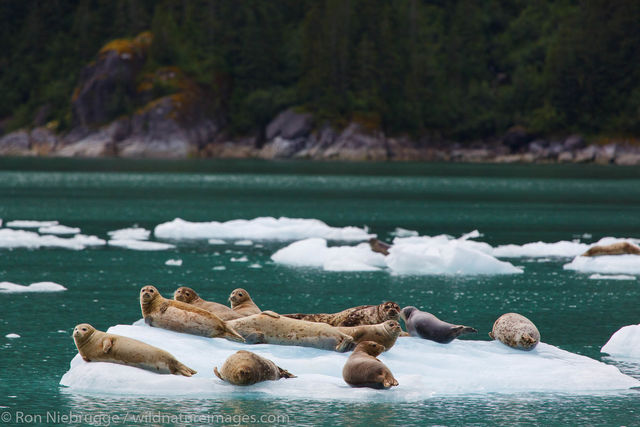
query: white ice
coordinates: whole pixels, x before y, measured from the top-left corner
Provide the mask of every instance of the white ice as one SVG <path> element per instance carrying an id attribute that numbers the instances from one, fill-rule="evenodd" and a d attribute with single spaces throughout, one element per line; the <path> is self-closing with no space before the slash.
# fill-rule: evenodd
<path id="1" fill-rule="evenodd" d="M 34 228 L 47 227 L 57 225 L 60 223 L 57 221 L 47 221 L 25 220 L 13 220 L 15 221 L 10 221 L 6 223 L 6 227 L 19 228 Z"/>
<path id="2" fill-rule="evenodd" d="M 596 273 L 589 276 L 589 279 L 596 280 L 635 280 L 636 278 L 635 276 L 625 275 L 606 275 L 598 274 Z"/>
<path id="3" fill-rule="evenodd" d="M 327 240 L 320 238 L 310 238 L 295 242 L 273 254 L 271 258 L 274 262 L 296 267 L 311 267 L 322 268 L 327 271 L 375 271 L 386 266 L 384 254 L 372 252 L 368 243 L 362 243 L 356 246 L 349 246 L 327 247 Z"/>
<path id="4" fill-rule="evenodd" d="M 63 225 L 53 225 L 52 226 L 40 227 L 38 230 L 39 233 L 44 234 L 67 235 L 70 234 L 77 234 L 81 232 L 80 228 L 75 227 L 71 227 Z"/>
<path id="5" fill-rule="evenodd" d="M 418 232 L 414 230 L 410 230 L 399 227 L 396 227 L 394 231 L 390 233 L 392 236 L 397 237 L 407 237 L 418 236 L 419 234 Z"/>
<path id="6" fill-rule="evenodd" d="M 524 257 L 534 258 L 541 257 L 574 257 L 583 253 L 588 249 L 590 245 L 583 243 L 571 241 L 560 241 L 553 243 L 547 243 L 539 241 L 520 245 L 511 244 L 498 246 L 493 249 L 493 255 L 497 257 L 507 258 Z"/>
<path id="7" fill-rule="evenodd" d="M 170 259 L 165 262 L 165 265 L 170 266 L 181 266 L 183 262 L 181 259 Z"/>
<path id="8" fill-rule="evenodd" d="M 225 245 L 226 243 L 226 241 L 219 239 L 214 238 L 208 240 L 208 243 L 212 245 Z"/>
<path id="9" fill-rule="evenodd" d="M 141 240 L 125 239 L 120 240 L 109 240 L 108 242 L 109 246 L 120 247 L 133 250 L 148 251 L 155 251 L 166 250 L 170 249 L 175 248 L 175 245 L 170 244 L 161 242 L 156 242 Z"/>
<path id="10" fill-rule="evenodd" d="M 18 334 L 14 333 L 10 333 L 4 336 L 7 338 L 12 339 L 16 339 L 22 337 Z"/>
<path id="11" fill-rule="evenodd" d="M 140 227 L 131 227 L 117 230 L 109 231 L 108 234 L 112 240 L 148 240 L 150 235 L 150 231 Z"/>
<path id="12" fill-rule="evenodd" d="M 268 398 L 362 401 L 390 400 L 395 401 L 421 401 L 436 396 L 473 395 L 495 393 L 539 392 L 560 392 L 578 394 L 623 390 L 640 386 L 640 381 L 621 373 L 616 367 L 542 343 L 530 352 L 514 350 L 496 341 L 456 340 L 449 344 L 441 344 L 416 338 L 400 338 L 392 349 L 378 357 L 392 372 L 400 385 L 389 390 L 380 390 L 351 388 L 342 380 L 342 369 L 350 354 L 302 347 L 267 345 L 247 345 L 218 338 L 204 338 L 150 327 L 139 321 L 132 325 L 119 325 L 109 328 L 108 332 L 134 338 L 168 351 L 184 364 L 199 372 L 192 378 L 171 375 L 160 375 L 137 368 L 108 363 L 84 362 L 78 354 L 71 362 L 69 371 L 62 376 L 60 384 L 73 390 L 107 394 L 134 395 L 187 396 L 220 398 L 251 393 Z M 213 366 L 220 368 L 228 356 L 241 349 L 249 350 L 274 361 L 277 365 L 295 374 L 297 378 L 263 382 L 249 387 L 233 386 L 214 377 Z"/>
<path id="13" fill-rule="evenodd" d="M 612 255 L 592 257 L 588 257 L 578 256 L 574 258 L 572 262 L 564 265 L 563 268 L 566 270 L 573 270 L 582 272 L 611 274 L 615 273 L 628 274 L 640 274 L 640 255 Z"/>
<path id="14" fill-rule="evenodd" d="M 0 293 L 13 293 L 36 292 L 52 292 L 65 291 L 67 288 L 59 284 L 52 282 L 41 282 L 33 283 L 27 286 L 17 284 L 4 281 L 6 282 L 0 282 Z"/>
<path id="15" fill-rule="evenodd" d="M 325 239 L 318 238 L 301 240 L 279 250 L 271 257 L 274 262 L 296 267 L 310 267 L 321 268 L 327 271 L 374 271 L 382 269 L 387 270 L 393 274 L 414 274 L 418 275 L 455 274 L 508 274 L 519 273 L 523 271 L 507 262 L 501 261 L 490 255 L 492 248 L 489 244 L 468 240 L 480 234 L 475 231 L 457 239 L 444 235 L 432 237 L 427 236 L 400 238 L 395 238 L 387 256 L 372 251 L 368 243 L 362 243 L 356 246 L 346 246 L 328 247 Z"/>
<path id="16" fill-rule="evenodd" d="M 624 326 L 612 335 L 606 344 L 602 347 L 601 352 L 606 353 L 614 357 L 640 359 L 640 324 L 636 325 Z"/>
<path id="17" fill-rule="evenodd" d="M 251 246 L 253 245 L 253 241 L 246 239 L 244 240 L 239 240 L 234 242 L 234 245 L 239 246 Z"/>
<path id="18" fill-rule="evenodd" d="M 0 248 L 22 248 L 37 249 L 43 247 L 56 247 L 77 250 L 81 250 L 91 246 L 101 246 L 107 243 L 98 237 L 78 234 L 70 238 L 63 238 L 52 235 L 41 235 L 35 232 L 23 230 L 4 229 L 0 229 Z"/>
<path id="19" fill-rule="evenodd" d="M 156 226 L 154 233 L 156 237 L 167 239 L 241 239 L 286 241 L 302 239 L 312 237 L 321 237 L 331 240 L 354 241 L 366 240 L 372 236 L 364 229 L 351 226 L 345 227 L 332 227 L 317 219 L 259 217 L 251 220 L 238 219 L 225 222 L 212 221 L 208 222 L 190 222 L 179 218 Z"/>

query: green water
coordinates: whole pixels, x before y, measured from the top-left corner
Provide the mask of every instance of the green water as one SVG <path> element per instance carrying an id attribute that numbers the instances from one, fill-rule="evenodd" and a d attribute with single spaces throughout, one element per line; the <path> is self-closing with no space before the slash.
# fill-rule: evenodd
<path id="1" fill-rule="evenodd" d="M 399 424 L 482 425 L 541 424 L 640 425 L 640 393 L 634 391 L 600 395 L 538 393 L 457 397 L 427 397 L 419 403 L 360 402 L 255 399 L 250 393 L 239 399 L 147 399 L 77 393 L 58 385 L 76 351 L 70 333 L 75 324 L 88 321 L 102 331 L 113 325 L 131 323 L 141 318 L 137 293 L 142 284 L 153 283 L 166 294 L 181 284 L 204 290 L 211 299 L 222 300 L 236 287 L 248 288 L 258 305 L 277 311 L 332 312 L 347 306 L 393 300 L 403 305 L 416 305 L 441 317 L 477 327 L 483 340 L 497 315 L 514 310 L 534 320 L 546 343 L 613 364 L 626 373 L 640 379 L 640 364 L 603 359 L 599 349 L 620 326 L 640 323 L 640 282 L 636 281 L 587 280 L 588 275 L 561 269 L 567 258 L 543 262 L 530 259 L 512 260 L 515 265 L 525 266 L 525 274 L 505 276 L 393 276 L 385 272 L 325 272 L 314 269 L 295 269 L 273 264 L 268 257 L 287 243 L 261 242 L 263 247 L 211 246 L 204 241 L 180 242 L 176 249 L 159 252 L 136 251 L 112 247 L 91 248 L 80 251 L 61 249 L 0 249 L 0 280 L 23 284 L 49 280 L 66 286 L 67 292 L 0 295 L 0 412 L 48 424 L 47 413 L 92 415 L 105 413 L 122 418 L 156 413 L 188 416 L 222 414 L 230 424 L 242 424 L 242 415 L 286 416 L 292 424 Z M 16 219 L 55 220 L 107 239 L 107 231 L 138 225 L 149 229 L 178 217 L 193 221 L 220 221 L 263 216 L 317 218 L 332 226 L 365 226 L 386 240 L 397 226 L 429 235 L 446 233 L 457 236 L 478 228 L 487 244 L 567 241 L 591 233 L 590 242 L 605 236 L 640 237 L 640 169 L 590 166 L 522 165 L 345 164 L 293 162 L 224 161 L 158 162 L 144 161 L 0 159 L 0 216 L 5 222 Z M 181 268 L 163 265 L 170 257 L 184 260 Z M 249 263 L 229 262 L 240 254 L 248 256 Z M 80 422 L 99 424 L 100 418 L 88 418 Z M 19 339 L 4 338 L 9 332 L 21 335 Z M 247 268 L 250 263 L 261 263 L 262 269 Z"/>

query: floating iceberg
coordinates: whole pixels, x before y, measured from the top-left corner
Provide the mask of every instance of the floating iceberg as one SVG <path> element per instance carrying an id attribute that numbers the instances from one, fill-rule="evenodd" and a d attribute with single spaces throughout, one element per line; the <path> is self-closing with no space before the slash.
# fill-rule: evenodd
<path id="1" fill-rule="evenodd" d="M 10 333 L 4 336 L 7 338 L 12 339 L 16 339 L 22 337 L 18 334 L 14 333 Z"/>
<path id="2" fill-rule="evenodd" d="M 247 345 L 216 338 L 204 338 L 150 327 L 139 321 L 132 325 L 119 325 L 109 328 L 108 332 L 130 337 L 167 350 L 183 363 L 199 372 L 193 377 L 189 378 L 172 375 L 160 375 L 137 368 L 107 363 L 84 362 L 78 354 L 71 360 L 70 368 L 61 379 L 60 384 L 73 390 L 108 394 L 213 397 L 245 396 L 249 394 L 269 398 L 365 401 L 370 400 L 421 401 L 437 396 L 497 393 L 539 392 L 592 393 L 627 389 L 640 386 L 640 381 L 621 373 L 616 367 L 542 343 L 530 352 L 514 350 L 496 341 L 457 340 L 445 345 L 416 338 L 400 338 L 393 348 L 379 357 L 390 369 L 400 385 L 389 390 L 358 389 L 349 387 L 342 379 L 342 369 L 349 355 L 311 348 L 270 345 Z M 248 350 L 272 360 L 279 366 L 295 374 L 298 378 L 265 382 L 247 387 L 233 386 L 216 378 L 213 373 L 213 367 L 222 365 L 228 356 L 241 349 Z"/>
<path id="3" fill-rule="evenodd" d="M 511 244 L 498 246 L 493 249 L 492 254 L 497 257 L 505 258 L 524 257 L 536 258 L 553 257 L 574 257 L 585 252 L 591 245 L 572 241 L 560 241 L 553 243 L 547 243 L 539 241 L 520 245 Z"/>
<path id="4" fill-rule="evenodd" d="M 10 221 L 6 223 L 6 227 L 19 228 L 32 228 L 49 227 L 54 226 L 60 223 L 57 221 L 46 221 L 24 220 L 13 220 L 15 221 Z"/>
<path id="5" fill-rule="evenodd" d="M 588 257 L 578 256 L 574 258 L 572 262 L 564 265 L 563 268 L 566 270 L 573 270 L 583 272 L 611 274 L 613 273 L 630 274 L 640 274 L 640 255 L 608 255 L 606 256 Z"/>
<path id="6" fill-rule="evenodd" d="M 52 282 L 41 282 L 33 283 L 27 286 L 17 284 L 9 282 L 0 282 L 0 293 L 13 293 L 36 292 L 54 292 L 63 291 L 67 289 L 63 286 L 59 284 Z"/>
<path id="7" fill-rule="evenodd" d="M 402 238 L 395 238 L 387 256 L 372 251 L 368 243 L 362 243 L 356 246 L 327 247 L 326 239 L 307 239 L 293 243 L 272 255 L 272 261 L 279 263 L 299 267 L 311 267 L 322 268 L 327 271 L 372 271 L 386 269 L 395 274 L 505 274 L 522 273 L 522 270 L 507 262 L 501 261 L 490 255 L 491 249 L 489 244 L 467 240 L 476 234 L 470 233 L 458 239 L 443 235 L 432 237 L 426 236 Z"/>
<path id="8" fill-rule="evenodd" d="M 150 231 L 143 228 L 137 227 L 133 227 L 129 228 L 126 228 L 107 232 L 111 239 L 116 240 L 148 240 L 150 235 Z"/>
<path id="9" fill-rule="evenodd" d="M 106 241 L 93 236 L 78 234 L 70 238 L 63 238 L 52 235 L 41 235 L 35 232 L 22 230 L 5 229 L 0 229 L 0 248 L 24 248 L 37 249 L 43 247 L 56 247 L 77 250 L 81 250 L 91 246 L 102 246 L 106 244 Z"/>
<path id="10" fill-rule="evenodd" d="M 327 247 L 327 240 L 320 238 L 310 238 L 295 242 L 273 254 L 271 258 L 274 262 L 297 267 L 311 267 L 322 268 L 328 271 L 374 271 L 386 267 L 385 256 L 372 251 L 368 243 L 362 243 L 356 246 Z"/>
<path id="11" fill-rule="evenodd" d="M 331 227 L 318 219 L 308 219 L 260 217 L 250 220 L 238 219 L 225 222 L 190 222 L 179 218 L 156 226 L 154 233 L 156 237 L 167 239 L 241 239 L 286 241 L 291 240 L 297 240 L 312 237 L 322 237 L 329 240 L 356 241 L 365 240 L 374 236 L 367 233 L 365 229 L 350 226 L 341 228 L 337 227 Z"/>
<path id="12" fill-rule="evenodd" d="M 63 225 L 52 225 L 50 226 L 40 227 L 38 230 L 39 233 L 44 234 L 67 235 L 70 234 L 77 234 L 81 232 L 80 228 L 75 227 L 71 227 Z"/>
<path id="13" fill-rule="evenodd" d="M 601 352 L 616 357 L 640 359 L 640 324 L 636 325 L 624 326 L 612 335 L 606 344 L 602 347 Z"/>
<path id="14" fill-rule="evenodd" d="M 109 240 L 108 245 L 116 247 L 122 247 L 127 249 L 145 251 L 157 251 L 170 249 L 175 248 L 175 245 L 159 242 L 154 242 L 142 240 L 125 239 L 123 240 Z"/>
<path id="15" fill-rule="evenodd" d="M 111 238 L 108 242 L 108 246 L 121 247 L 132 250 L 149 251 L 157 251 L 175 248 L 175 245 L 159 242 L 155 242 L 147 241 L 150 235 L 150 231 L 143 228 L 136 227 L 126 228 L 107 232 Z"/>
<path id="16" fill-rule="evenodd" d="M 181 259 L 168 259 L 165 263 L 165 265 L 170 266 L 181 266 L 183 262 Z"/>

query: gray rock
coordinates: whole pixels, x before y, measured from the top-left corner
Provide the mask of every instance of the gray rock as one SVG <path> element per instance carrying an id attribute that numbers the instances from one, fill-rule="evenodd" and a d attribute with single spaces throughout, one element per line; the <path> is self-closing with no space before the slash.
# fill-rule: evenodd
<path id="1" fill-rule="evenodd" d="M 627 152 L 616 155 L 615 160 L 615 165 L 633 166 L 640 165 L 640 153 L 634 152 Z"/>
<path id="2" fill-rule="evenodd" d="M 16 156 L 25 155 L 31 155 L 32 153 L 30 149 L 30 140 L 29 133 L 25 130 L 21 129 L 8 134 L 1 138 L 0 139 L 0 155 L 12 155 Z"/>
<path id="3" fill-rule="evenodd" d="M 286 140 L 292 140 L 303 137 L 308 136 L 313 127 L 313 115 L 306 113 L 296 113 L 293 109 L 289 109 L 282 112 L 267 126 L 265 136 L 267 141 L 273 140 L 275 137 L 279 136 Z"/>
<path id="4" fill-rule="evenodd" d="M 562 151 L 558 156 L 558 162 L 563 163 L 568 163 L 573 162 L 574 158 L 574 156 L 573 152 L 569 151 Z"/>
<path id="5" fill-rule="evenodd" d="M 31 148 L 36 154 L 41 155 L 46 155 L 52 152 L 56 147 L 58 143 L 58 138 L 51 130 L 44 127 L 38 127 L 31 131 L 30 135 L 31 143 Z"/>
<path id="6" fill-rule="evenodd" d="M 617 148 L 617 144 L 608 144 L 601 147 L 600 146 L 596 154 L 594 161 L 599 164 L 608 164 L 612 163 L 616 156 Z"/>
<path id="7" fill-rule="evenodd" d="M 72 143 L 64 145 L 53 154 L 58 157 L 85 157 L 92 158 L 109 156 L 114 154 L 114 143 L 110 134 L 105 129 L 90 134 L 82 139 Z"/>
<path id="8" fill-rule="evenodd" d="M 387 160 L 389 156 L 385 136 L 380 132 L 367 133 L 358 123 L 351 123 L 328 148 L 318 153 L 314 158 L 357 161 L 366 160 Z"/>
<path id="9" fill-rule="evenodd" d="M 503 144 L 509 147 L 512 152 L 520 151 L 531 141 L 532 137 L 527 131 L 526 129 L 520 126 L 514 126 L 508 130 L 505 134 L 502 139 Z"/>
<path id="10" fill-rule="evenodd" d="M 481 149 L 460 149 L 451 151 L 451 157 L 454 161 L 475 163 L 479 162 L 483 162 L 487 161 L 491 157 L 493 157 L 491 152 L 487 149 L 483 148 Z"/>
<path id="11" fill-rule="evenodd" d="M 582 163 L 591 162 L 595 159 L 596 153 L 599 151 L 595 145 L 591 145 L 581 150 L 577 150 L 574 154 L 574 163 Z"/>
<path id="12" fill-rule="evenodd" d="M 569 151 L 576 150 L 583 148 L 586 146 L 585 140 L 579 135 L 571 135 L 564 141 L 563 145 L 565 150 Z"/>
<path id="13" fill-rule="evenodd" d="M 265 145 L 260 151 L 259 156 L 266 159 L 283 158 L 291 158 L 302 149 L 304 148 L 306 140 L 303 138 L 299 138 L 295 140 L 288 140 L 278 136 Z"/>

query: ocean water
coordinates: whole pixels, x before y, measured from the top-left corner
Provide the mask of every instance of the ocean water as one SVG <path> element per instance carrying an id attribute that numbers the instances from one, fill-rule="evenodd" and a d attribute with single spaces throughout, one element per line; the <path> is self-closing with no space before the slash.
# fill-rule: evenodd
<path id="1" fill-rule="evenodd" d="M 611 365 L 640 380 L 640 360 L 612 358 L 599 352 L 611 335 L 624 326 L 640 323 L 640 274 L 618 280 L 563 268 L 574 256 L 501 258 L 524 270 L 523 274 L 398 275 L 388 271 L 337 271 L 277 264 L 270 257 L 293 241 L 224 238 L 224 244 L 212 244 L 206 239 L 160 240 L 152 235 L 150 239 L 175 246 L 164 250 L 134 250 L 119 246 L 92 246 L 79 250 L 60 248 L 0 248 L 0 281 L 24 285 L 51 281 L 67 288 L 58 292 L 0 293 L 0 420 L 11 423 L 154 424 L 317 424 L 466 425 L 556 424 L 631 425 L 640 424 L 640 392 L 636 390 L 574 391 L 549 387 L 549 391 L 425 393 L 424 399 L 389 401 L 383 395 L 365 395 L 360 399 L 318 399 L 311 384 L 302 396 L 256 394 L 249 389 L 220 396 L 129 394 L 103 390 L 85 391 L 59 385 L 77 352 L 70 334 L 76 323 L 89 322 L 102 331 L 116 325 L 129 325 L 141 318 L 137 292 L 144 284 L 154 284 L 167 297 L 180 285 L 192 286 L 205 298 L 223 302 L 234 287 L 244 287 L 262 308 L 282 312 L 334 312 L 350 306 L 394 300 L 402 306 L 414 305 L 448 321 L 474 326 L 480 333 L 463 339 L 489 341 L 487 334 L 498 315 L 510 311 L 522 313 L 535 322 L 546 344 Z M 640 169 L 586 165 L 507 165 L 367 164 L 240 161 L 147 161 L 0 159 L 0 217 L 3 231 L 14 220 L 54 221 L 108 241 L 108 232 L 136 226 L 151 231 L 160 224 L 179 218 L 197 222 L 274 217 L 318 219 L 332 227 L 360 227 L 390 242 L 397 227 L 431 236 L 446 234 L 457 237 L 477 229 L 482 235 L 476 239 L 492 246 L 577 240 L 588 244 L 605 237 L 640 238 Z M 181 265 L 166 265 L 170 259 L 182 261 Z"/>

